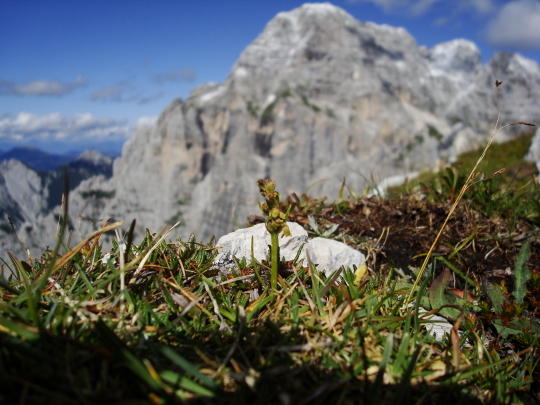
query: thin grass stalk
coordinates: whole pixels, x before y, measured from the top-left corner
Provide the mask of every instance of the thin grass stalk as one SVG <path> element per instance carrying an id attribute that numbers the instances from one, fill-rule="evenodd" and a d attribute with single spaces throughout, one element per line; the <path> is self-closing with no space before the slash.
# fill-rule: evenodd
<path id="1" fill-rule="evenodd" d="M 123 316 L 125 309 L 125 292 L 126 287 L 125 282 L 125 262 L 124 249 L 125 245 L 118 229 L 115 230 L 117 239 L 120 242 L 118 247 L 119 251 L 119 260 L 120 282 L 120 312 Z"/>
<path id="2" fill-rule="evenodd" d="M 319 280 L 317 276 L 317 270 L 311 259 L 309 254 L 309 250 L 306 249 L 306 256 L 307 262 L 310 272 L 312 283 L 312 287 L 313 297 L 317 306 L 320 317 L 324 316 L 324 307 L 321 301 L 319 293 Z"/>
<path id="3" fill-rule="evenodd" d="M 55 265 L 55 258 L 58 252 L 63 241 L 65 230 L 67 226 L 69 208 L 68 204 L 69 196 L 69 182 L 67 166 L 63 166 L 64 184 L 63 205 L 62 203 L 63 212 L 62 219 L 60 228 L 58 233 L 57 240 L 55 247 L 51 255 L 51 260 L 45 272 L 43 279 L 43 283 L 40 287 L 40 291 L 46 286 L 46 282 L 50 275 L 55 269 L 53 268 Z M 64 280 L 65 280 L 65 275 L 63 276 Z M 59 225 L 60 223 L 60 217 L 59 219 Z"/>
<path id="4" fill-rule="evenodd" d="M 59 260 L 55 261 L 52 267 L 52 270 L 55 271 L 60 268 L 68 262 L 85 246 L 86 246 L 89 241 L 97 237 L 106 232 L 113 230 L 122 225 L 122 222 L 117 222 L 108 226 L 103 226 L 100 230 L 96 231 L 89 236 L 83 240 L 68 252 L 62 256 Z"/>
<path id="5" fill-rule="evenodd" d="M 8 215 L 8 221 L 20 246 L 21 248 L 26 254 L 29 262 L 33 261 L 32 260 L 29 250 L 25 248 L 24 244 L 21 241 L 18 235 L 14 224 L 11 218 Z"/>
<path id="6" fill-rule="evenodd" d="M 279 259 L 280 259 L 279 254 L 279 234 L 275 232 L 271 232 L 271 287 L 273 291 L 277 290 L 277 281 L 278 277 Z"/>

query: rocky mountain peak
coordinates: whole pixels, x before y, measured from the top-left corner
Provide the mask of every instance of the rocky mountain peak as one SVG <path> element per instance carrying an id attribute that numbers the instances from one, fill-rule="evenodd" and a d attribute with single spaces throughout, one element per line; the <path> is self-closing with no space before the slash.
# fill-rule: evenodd
<path id="1" fill-rule="evenodd" d="M 257 65 L 269 64 L 268 69 L 275 63 L 290 63 L 296 58 L 311 60 L 321 60 L 326 54 L 325 49 L 332 43 L 343 46 L 339 33 L 346 24 L 355 24 L 355 19 L 343 10 L 328 3 L 323 4 L 306 4 L 289 12 L 282 12 L 276 15 L 267 25 L 263 31 L 245 50 L 238 61 L 238 65 L 250 65 L 258 59 Z"/>
<path id="2" fill-rule="evenodd" d="M 78 156 L 75 162 L 82 162 L 82 161 L 90 163 L 94 165 L 112 165 L 112 158 L 108 156 L 105 156 L 94 150 L 86 150 Z"/>
<path id="3" fill-rule="evenodd" d="M 479 49 L 473 42 L 463 39 L 456 39 L 435 46 L 431 49 L 429 54 L 430 64 L 432 68 L 432 74 L 439 76 L 449 76 L 454 78 L 458 78 L 465 81 L 470 80 L 473 75 L 476 74 L 481 67 L 481 54 Z"/>
<path id="4" fill-rule="evenodd" d="M 503 51 L 495 53 L 489 64 L 494 74 L 502 76 L 506 76 L 510 74 L 522 74 L 536 76 L 540 73 L 540 67 L 536 62 L 525 58 L 518 54 Z"/>
<path id="5" fill-rule="evenodd" d="M 328 3 L 322 4 L 307 4 L 288 12 L 281 12 L 269 22 L 261 34 L 246 48 L 233 68 L 228 83 L 238 93 L 263 103 L 271 93 L 276 94 L 285 86 L 317 87 L 320 94 L 335 95 L 341 86 L 353 79 L 358 85 L 368 89 L 375 82 L 373 77 L 378 75 L 377 71 L 394 71 L 387 73 L 394 75 L 400 70 L 404 83 L 419 85 L 414 79 L 414 70 L 428 69 L 419 52 L 413 37 L 402 28 L 397 28 L 358 21 L 343 10 Z M 214 96 L 226 94 L 226 88 L 222 88 L 210 93 Z M 253 80 L 263 84 L 255 89 L 252 85 Z M 260 89 L 267 89 L 267 93 L 260 93 Z M 336 72 L 329 76 L 329 70 Z M 208 98 L 202 95 L 203 101 Z"/>

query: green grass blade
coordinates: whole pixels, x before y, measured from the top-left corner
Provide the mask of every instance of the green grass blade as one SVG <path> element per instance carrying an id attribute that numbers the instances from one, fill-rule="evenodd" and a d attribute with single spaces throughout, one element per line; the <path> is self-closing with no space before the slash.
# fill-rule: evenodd
<path id="1" fill-rule="evenodd" d="M 449 260 L 456 254 L 465 246 L 476 236 L 477 232 L 475 231 L 474 231 L 460 244 L 449 254 L 448 259 Z"/>
<path id="2" fill-rule="evenodd" d="M 393 346 L 393 335 L 391 334 L 387 337 L 386 341 L 383 354 L 382 359 L 379 365 L 379 369 L 377 373 L 376 379 L 371 388 L 371 398 L 377 398 L 383 384 L 385 371 L 391 355 Z"/>
<path id="3" fill-rule="evenodd" d="M 494 312 L 499 315 L 502 313 L 503 304 L 505 300 L 503 294 L 500 289 L 496 286 L 492 284 L 487 283 L 486 288 L 486 292 L 493 306 Z"/>
<path id="4" fill-rule="evenodd" d="M 213 390 L 217 390 L 218 388 L 215 382 L 207 376 L 199 371 L 197 367 L 196 367 L 173 350 L 167 346 L 163 346 L 159 349 L 166 357 L 179 367 L 189 374 L 201 381 L 208 389 Z"/>
<path id="5" fill-rule="evenodd" d="M 180 375 L 171 371 L 167 370 L 166 371 L 160 372 L 160 376 L 163 380 L 172 385 L 202 396 L 209 397 L 216 397 L 214 392 L 195 382 L 186 377 Z M 184 396 L 180 389 L 175 393 L 182 399 L 184 399 Z"/>
<path id="6" fill-rule="evenodd" d="M 306 258 L 310 269 L 310 273 L 312 282 L 312 290 L 315 302 L 319 311 L 319 313 L 322 317 L 324 314 L 324 306 L 320 298 L 319 293 L 319 279 L 317 275 L 317 271 L 316 267 L 311 260 L 308 249 L 306 251 Z"/>
<path id="7" fill-rule="evenodd" d="M 32 285 L 27 275 L 25 270 L 20 262 L 16 258 L 12 253 L 8 252 L 8 254 L 13 264 L 23 279 L 23 282 L 25 286 L 25 293 L 27 297 L 28 304 L 28 308 L 35 324 L 38 328 L 42 329 L 42 325 L 41 320 L 38 313 L 37 303 L 35 299 L 33 290 Z"/>
<path id="8" fill-rule="evenodd" d="M 33 327 L 18 323 L 0 316 L 0 325 L 18 335 L 24 339 L 29 340 L 34 340 L 39 338 L 39 330 Z"/>
<path id="9" fill-rule="evenodd" d="M 96 329 L 101 336 L 105 343 L 115 348 L 120 357 L 123 361 L 124 365 L 134 374 L 147 384 L 153 390 L 161 393 L 163 389 L 160 381 L 153 376 L 143 362 L 138 357 L 131 353 L 123 341 L 100 319 L 95 324 Z"/>
<path id="10" fill-rule="evenodd" d="M 414 352 L 410 359 L 407 368 L 405 372 L 402 376 L 399 384 L 398 385 L 391 403 L 398 405 L 407 402 L 408 397 L 411 385 L 411 378 L 412 374 L 415 369 L 416 364 L 422 348 L 420 345 Z"/>
<path id="11" fill-rule="evenodd" d="M 526 264 L 526 262 L 530 256 L 531 252 L 529 248 L 529 242 L 527 241 L 522 247 L 518 255 L 517 254 L 516 262 L 514 270 L 515 284 L 514 295 L 516 303 L 521 304 L 527 292 L 526 289 L 526 285 L 531 276 L 531 273 Z"/>
<path id="12" fill-rule="evenodd" d="M 470 285 L 475 287 L 478 288 L 478 286 L 476 282 L 468 277 L 445 258 L 441 256 L 437 257 L 437 259 L 441 261 L 445 264 L 454 272 Z"/>

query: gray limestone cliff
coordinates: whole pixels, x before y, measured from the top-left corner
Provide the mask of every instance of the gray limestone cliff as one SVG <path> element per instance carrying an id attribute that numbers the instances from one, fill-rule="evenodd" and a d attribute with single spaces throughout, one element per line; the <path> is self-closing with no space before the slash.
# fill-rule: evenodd
<path id="1" fill-rule="evenodd" d="M 60 207 L 64 190 L 64 173 L 63 169 L 52 171 L 37 171 L 16 159 L 0 161 L 0 255 L 5 258 L 5 252 L 10 251 L 18 254 L 22 253 L 20 247 L 9 220 L 14 224 L 20 241 L 36 255 L 41 253 L 45 247 L 54 245 Z M 66 166 L 69 177 L 70 189 L 78 196 L 86 196 L 82 201 L 92 201 L 84 206 L 76 199 L 69 199 L 76 214 L 72 216 L 71 229 L 78 220 L 78 213 L 86 213 L 95 214 L 105 206 L 98 203 L 104 196 L 97 191 L 99 187 L 94 185 L 104 183 L 112 174 L 112 159 L 93 151 L 86 151 Z M 110 196 L 115 193 L 110 191 L 105 196 Z"/>
<path id="2" fill-rule="evenodd" d="M 334 198 L 343 181 L 357 193 L 383 179 L 433 167 L 445 161 L 452 161 L 458 153 L 476 146 L 485 140 L 497 114 L 498 103 L 495 79 L 503 81 L 501 88 L 504 98 L 502 124 L 517 120 L 540 120 L 540 69 L 536 63 L 514 54 L 500 53 L 482 67 L 479 49 L 469 41 L 458 39 L 428 49 L 417 45 L 413 37 L 404 29 L 358 21 L 337 6 L 325 4 L 308 4 L 288 12 L 279 13 L 243 52 L 223 84 L 210 83 L 194 89 L 188 99 L 172 101 L 163 112 L 155 126 L 142 128 L 124 146 L 121 158 L 115 161 L 112 179 L 89 180 L 72 193 L 72 215 L 75 220 L 81 213 L 83 234 L 97 220 L 113 216 L 125 222 L 125 229 L 135 217 L 139 234 L 147 228 L 156 233 L 167 223 L 182 222 L 178 236 L 186 237 L 193 232 L 201 241 L 236 229 L 234 218 L 242 225 L 248 213 L 256 211 L 257 178 L 273 178 L 282 193 L 302 192 L 319 180 L 309 193 Z"/>

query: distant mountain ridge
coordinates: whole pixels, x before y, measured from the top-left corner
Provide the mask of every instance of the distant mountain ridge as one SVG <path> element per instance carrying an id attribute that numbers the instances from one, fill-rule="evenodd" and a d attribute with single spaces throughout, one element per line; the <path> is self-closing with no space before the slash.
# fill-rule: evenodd
<path id="1" fill-rule="evenodd" d="M 166 107 L 154 127 L 142 127 L 124 146 L 121 157 L 114 162 L 112 178 L 93 177 L 83 181 L 71 194 L 71 223 L 78 223 L 83 234 L 88 233 L 98 220 L 113 217 L 128 223 L 136 217 L 138 234 L 143 234 L 145 227 L 155 231 L 180 218 L 184 227 L 170 237 L 187 237 L 193 231 L 201 240 L 236 229 L 235 218 L 240 224 L 248 214 L 257 210 L 256 199 L 260 198 L 256 184 L 257 178 L 273 178 L 282 193 L 301 193 L 319 180 L 326 179 L 310 189 L 310 194 L 335 197 L 343 181 L 356 192 L 385 179 L 408 175 L 454 160 L 458 154 L 477 146 L 486 140 L 499 112 L 495 79 L 504 82 L 499 88 L 504 98 L 501 124 L 517 121 L 540 121 L 540 66 L 517 54 L 499 52 L 484 66 L 476 44 L 461 38 L 431 48 L 419 47 L 406 29 L 359 21 L 338 7 L 324 3 L 310 4 L 276 15 L 253 42 L 243 51 L 224 83 L 209 83 L 195 88 L 186 100 L 176 99 Z M 21 224 L 19 237 L 30 247 L 39 246 L 47 236 L 55 233 L 54 212 Z M 519 127 L 498 134 L 498 140 L 518 135 Z"/>
<path id="2" fill-rule="evenodd" d="M 107 166 L 112 166 L 112 156 L 102 154 L 96 151 L 88 150 L 81 152 L 72 151 L 62 154 L 53 154 L 42 150 L 36 147 L 25 146 L 21 146 L 5 151 L 0 151 L 0 161 L 15 159 L 23 163 L 34 170 L 41 171 L 55 171 L 65 165 L 72 165 L 72 167 L 81 167 L 86 165 L 90 171 L 96 170 L 98 166 L 103 165 Z M 94 165 L 97 167 L 91 167 L 87 165 Z M 103 170 L 108 171 L 104 166 Z"/>
<path id="3" fill-rule="evenodd" d="M 64 191 L 64 171 L 61 167 L 54 170 L 45 170 L 43 169 L 55 167 L 46 160 L 56 156 L 34 149 L 16 150 L 11 154 L 6 154 L 9 158 L 15 156 L 26 159 L 38 156 L 41 160 L 38 166 L 42 170 L 35 170 L 27 163 L 14 158 L 0 159 L 0 248 L 4 247 L 13 250 L 17 250 L 13 243 L 12 229 L 9 223 L 10 218 L 18 229 L 25 224 L 25 230 L 39 234 L 43 227 L 38 224 L 52 214 L 52 210 L 60 204 Z M 69 161 L 64 165 L 67 169 L 70 191 L 75 189 L 86 180 L 98 177 L 105 180 L 111 177 L 113 160 L 94 151 L 85 151 L 78 157 Z"/>
<path id="4" fill-rule="evenodd" d="M 0 161 L 5 161 L 11 159 L 16 159 L 35 170 L 48 171 L 53 171 L 59 168 L 63 165 L 67 164 L 74 160 L 73 156 L 53 154 L 46 152 L 34 147 L 21 146 L 0 154 Z"/>

